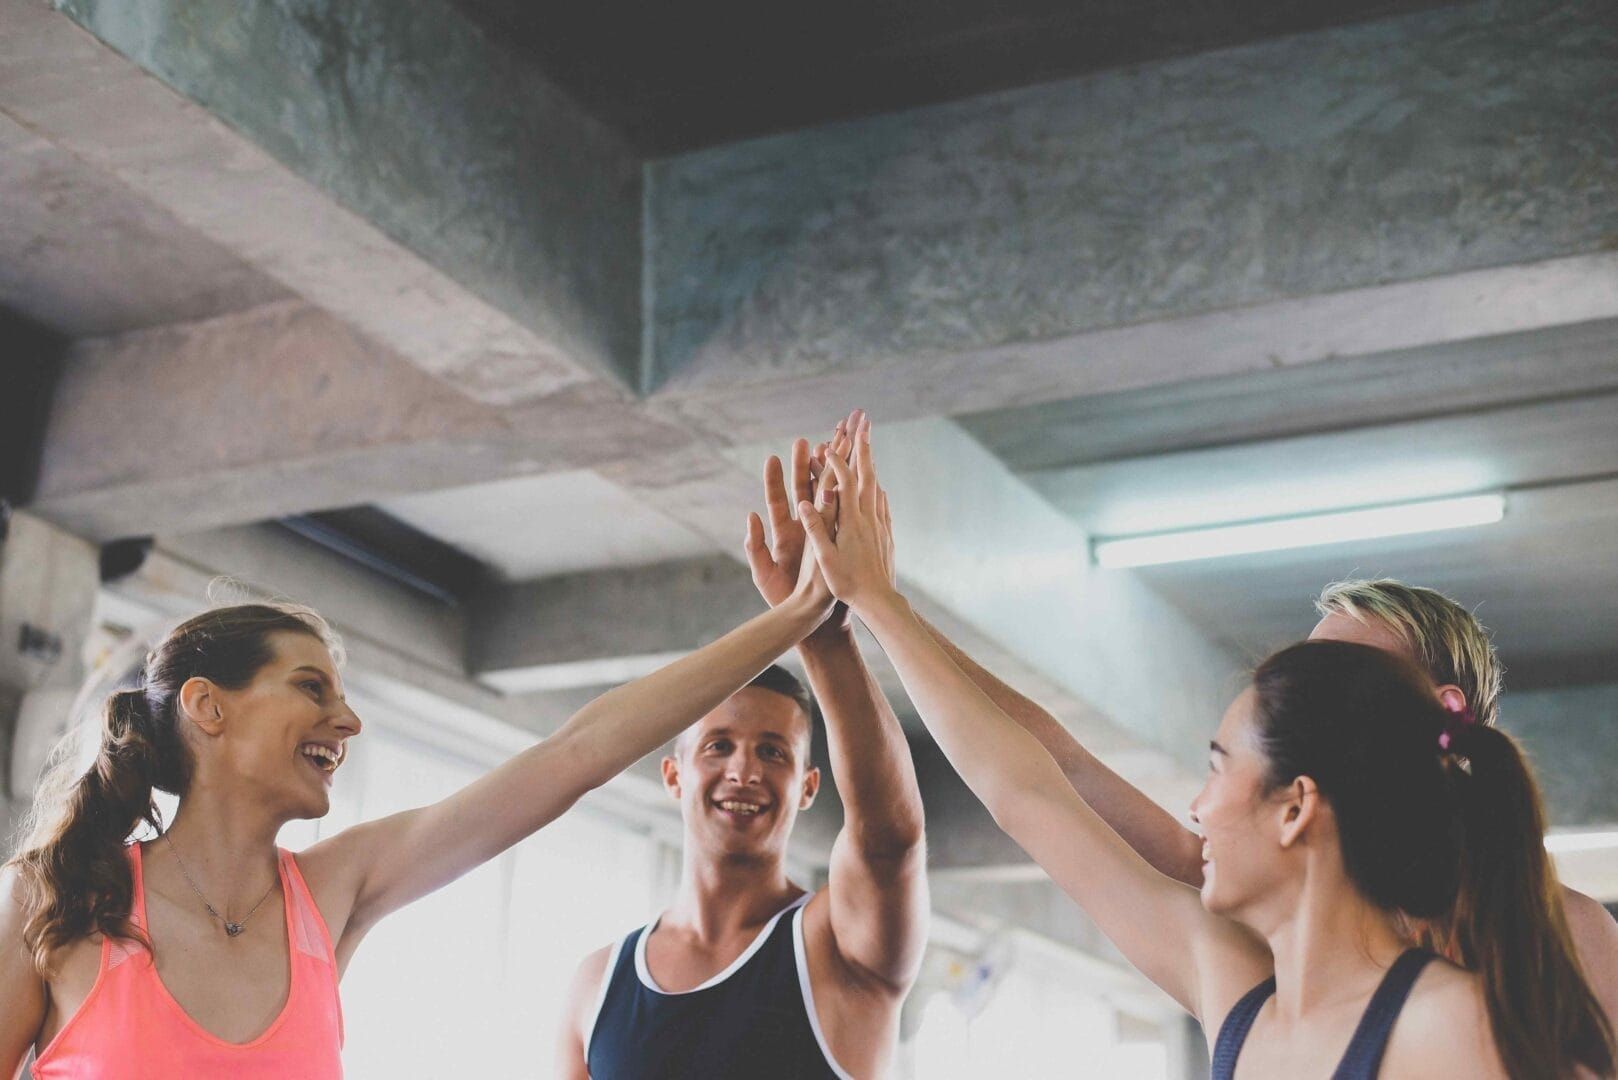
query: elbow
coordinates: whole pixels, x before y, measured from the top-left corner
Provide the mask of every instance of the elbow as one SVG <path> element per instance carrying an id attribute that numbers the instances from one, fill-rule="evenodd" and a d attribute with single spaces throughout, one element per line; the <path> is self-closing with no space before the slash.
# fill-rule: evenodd
<path id="1" fill-rule="evenodd" d="M 852 839 L 861 859 L 870 864 L 899 865 L 922 855 L 925 850 L 925 832 L 923 824 L 919 818 L 913 822 L 885 822 L 881 826 L 859 827 L 854 831 Z"/>
<path id="2" fill-rule="evenodd" d="M 985 792 L 979 797 L 999 829 L 1014 839 L 1020 840 L 1032 823 L 1041 818 L 1037 805 L 1038 800 L 1030 790 L 1012 784 L 1003 788 Z"/>
<path id="3" fill-rule="evenodd" d="M 593 752 L 592 740 L 581 736 L 579 729 L 569 723 L 546 740 L 540 746 L 554 757 L 556 775 L 567 778 L 576 789 L 576 798 L 601 787 L 614 778 L 620 770 L 598 753 Z"/>

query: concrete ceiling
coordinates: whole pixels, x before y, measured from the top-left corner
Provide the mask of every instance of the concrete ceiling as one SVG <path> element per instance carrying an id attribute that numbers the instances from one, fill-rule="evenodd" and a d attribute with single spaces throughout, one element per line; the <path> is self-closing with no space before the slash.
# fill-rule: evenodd
<path id="1" fill-rule="evenodd" d="M 527 55 L 594 114 L 626 135 L 643 154 L 659 156 L 756 136 L 1235 45 L 1436 6 L 1439 0 L 1340 0 L 1334 3 L 1280 3 L 1273 0 L 951 0 L 883 0 L 879 3 L 841 2 L 798 7 L 736 3 L 665 5 L 620 0 L 580 5 L 536 5 L 518 0 L 456 0 L 458 6 L 500 39 Z"/>
<path id="2" fill-rule="evenodd" d="M 1092 536 L 1122 535 L 1483 491 L 1509 492 L 1507 519 L 1503 524 L 1389 540 L 1147 568 L 1133 572 L 1173 601 L 1213 638 L 1251 659 L 1306 632 L 1312 621 L 1309 601 L 1326 582 L 1349 577 L 1391 576 L 1443 589 L 1479 611 L 1519 688 L 1618 679 L 1618 624 L 1609 601 L 1618 589 L 1618 564 L 1611 541 L 1618 489 L 1618 326 L 1601 320 L 1528 335 L 1512 335 L 1453 348 L 1371 357 L 1340 365 L 1262 373 L 980 414 L 962 424 Z"/>
<path id="3" fill-rule="evenodd" d="M 378 508 L 480 560 L 506 581 L 520 581 L 606 567 L 629 567 L 713 554 L 715 545 L 587 470 L 503 480 L 383 501 Z"/>

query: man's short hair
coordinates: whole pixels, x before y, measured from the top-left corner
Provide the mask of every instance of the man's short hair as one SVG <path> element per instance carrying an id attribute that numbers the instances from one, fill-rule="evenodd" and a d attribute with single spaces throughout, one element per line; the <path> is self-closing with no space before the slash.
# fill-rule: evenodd
<path id="1" fill-rule="evenodd" d="M 1315 603 L 1320 615 L 1343 614 L 1361 621 L 1374 619 L 1398 633 L 1408 644 L 1411 654 L 1437 684 L 1458 686 L 1478 722 L 1493 725 L 1498 717 L 1498 698 L 1502 691 L 1504 671 L 1488 633 L 1475 616 L 1453 600 L 1432 589 L 1408 585 L 1393 579 L 1340 581 L 1326 586 Z"/>
<path id="2" fill-rule="evenodd" d="M 789 670 L 778 664 L 772 664 L 747 684 L 749 686 L 769 690 L 790 698 L 800 707 L 810 723 L 811 733 L 816 719 L 816 708 L 814 699 L 808 687 Z"/>

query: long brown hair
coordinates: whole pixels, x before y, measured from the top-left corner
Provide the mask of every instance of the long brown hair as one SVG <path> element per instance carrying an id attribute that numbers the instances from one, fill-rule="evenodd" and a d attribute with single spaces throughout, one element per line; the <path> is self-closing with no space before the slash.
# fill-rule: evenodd
<path id="1" fill-rule="evenodd" d="M 329 625 L 310 609 L 287 605 L 252 603 L 212 609 L 177 626 L 148 657 L 137 686 L 112 693 L 103 706 L 99 743 L 93 763 L 81 773 L 75 759 L 62 756 L 41 781 L 26 838 L 7 864 L 17 869 L 28 911 L 23 937 L 41 974 L 50 971 L 50 957 L 63 946 L 97 932 L 150 946 L 144 934 L 130 922 L 133 884 L 124 848 L 142 822 L 159 832 L 164 825 L 153 797 L 156 790 L 183 797 L 191 779 L 192 757 L 181 736 L 177 710 L 180 687 L 197 676 L 230 690 L 246 686 L 275 655 L 272 634 L 292 632 L 314 636 L 338 654 L 341 649 Z"/>
<path id="2" fill-rule="evenodd" d="M 1545 819 L 1536 783 L 1514 739 L 1494 727 L 1464 722 L 1440 706 L 1425 675 L 1410 661 L 1384 650 L 1338 641 L 1310 641 L 1284 649 L 1261 664 L 1254 675 L 1260 740 L 1269 762 L 1268 783 L 1280 787 L 1303 775 L 1312 778 L 1336 815 L 1345 870 L 1358 890 L 1377 906 L 1451 928 L 1451 954 L 1480 977 L 1495 1042 L 1509 1075 L 1524 1080 L 1572 1075 L 1580 1065 L 1606 1077 L 1614 1070 L 1613 1030 L 1578 966 L 1544 841 Z"/>

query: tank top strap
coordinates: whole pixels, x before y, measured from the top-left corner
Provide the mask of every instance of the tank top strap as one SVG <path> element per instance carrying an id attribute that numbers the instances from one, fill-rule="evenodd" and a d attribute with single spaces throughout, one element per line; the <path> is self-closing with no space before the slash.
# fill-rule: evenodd
<path id="1" fill-rule="evenodd" d="M 1221 1025 L 1211 1059 L 1210 1080 L 1232 1080 L 1240 1052 L 1259 1012 L 1267 1000 L 1274 994 L 1276 987 L 1275 977 L 1271 976 L 1247 992 L 1230 1010 Z"/>
<path id="2" fill-rule="evenodd" d="M 1390 967 L 1377 987 L 1333 1076 L 1333 1080 L 1375 1080 L 1392 1029 L 1418 977 L 1436 954 L 1419 948 L 1405 950 Z"/>
<path id="3" fill-rule="evenodd" d="M 144 933 L 148 927 L 146 909 L 141 844 L 136 842 L 126 845 L 125 851 L 131 877 L 131 900 L 130 921 Z M 145 952 L 138 942 L 109 935 L 103 935 L 101 965 L 103 973 L 116 968 L 124 962 Z"/>
<path id="4" fill-rule="evenodd" d="M 125 853 L 128 860 L 132 883 L 131 920 L 143 929 L 147 929 L 146 907 L 144 891 L 143 852 L 141 843 L 137 841 L 126 845 Z"/>
<path id="5" fill-rule="evenodd" d="M 289 850 L 277 848 L 283 884 L 286 894 L 287 921 L 290 940 L 299 953 L 335 968 L 335 953 L 328 929 L 316 905 L 298 866 L 295 856 Z"/>

